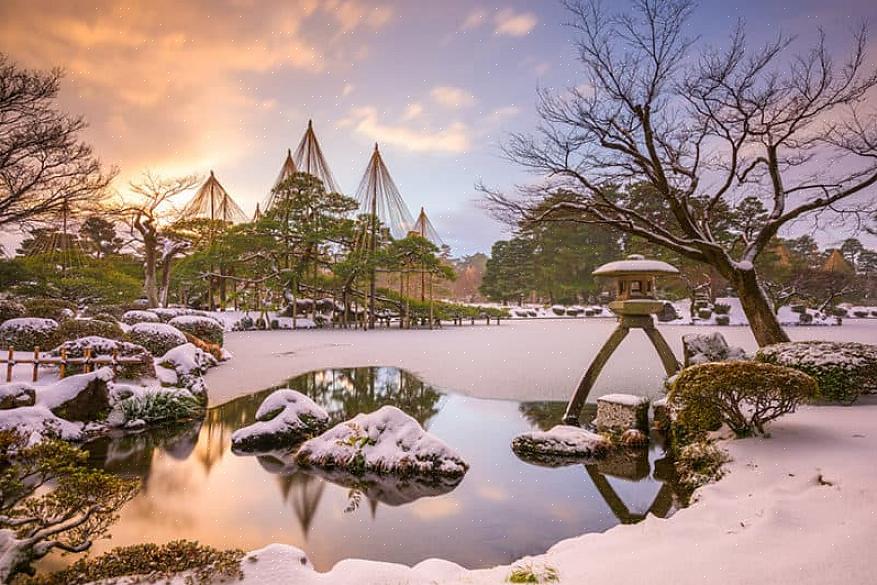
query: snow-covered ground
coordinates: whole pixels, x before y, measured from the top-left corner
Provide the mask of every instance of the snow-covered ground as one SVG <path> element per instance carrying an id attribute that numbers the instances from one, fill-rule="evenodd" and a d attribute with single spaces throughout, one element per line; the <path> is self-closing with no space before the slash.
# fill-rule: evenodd
<path id="1" fill-rule="evenodd" d="M 877 468 L 872 461 L 877 448 L 877 401 L 872 396 L 851 407 L 805 407 L 771 426 L 772 437 L 723 442 L 732 457 L 725 479 L 699 490 L 699 502 L 665 520 L 652 516 L 637 525 L 619 525 L 603 533 L 589 534 L 557 543 L 543 555 L 519 560 L 512 565 L 555 570 L 561 584 L 605 583 L 615 585 L 698 585 L 718 583 L 733 585 L 863 585 L 874 583 L 872 548 L 877 531 Z M 404 583 L 408 585 L 498 585 L 507 582 L 512 566 L 470 571 L 444 561 L 428 560 L 414 567 L 360 560 L 344 560 L 325 573 L 316 573 L 299 549 L 276 544 L 254 552 L 241 564 L 246 574 L 242 584 L 293 583 L 300 585 L 370 585 Z"/>
<path id="2" fill-rule="evenodd" d="M 534 320 L 503 321 L 501 325 L 447 326 L 439 330 L 418 330 L 378 329 L 371 331 L 323 329 L 302 331 L 227 332 L 225 347 L 236 357 L 207 373 L 206 380 L 211 404 L 221 404 L 233 398 L 277 385 L 299 374 L 326 367 L 395 366 L 410 370 L 436 387 L 477 397 L 520 400 L 567 400 L 585 369 L 615 326 L 613 319 Z M 664 375 L 659 358 L 643 333 L 633 330 L 610 360 L 592 392 L 591 401 L 604 394 L 619 393 L 656 395 L 661 392 Z M 877 320 L 846 319 L 841 327 L 790 327 L 787 332 L 795 340 L 821 339 L 858 341 L 868 343 L 877 342 Z M 705 326 L 658 325 L 679 360 L 682 354 L 682 336 L 687 333 L 705 333 Z M 754 338 L 747 327 L 720 327 L 707 330 L 721 332 L 730 344 L 751 351 L 756 349 Z"/>

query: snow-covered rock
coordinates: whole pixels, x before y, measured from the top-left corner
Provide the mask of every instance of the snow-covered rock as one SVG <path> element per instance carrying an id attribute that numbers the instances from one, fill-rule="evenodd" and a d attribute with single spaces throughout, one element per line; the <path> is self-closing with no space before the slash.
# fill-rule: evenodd
<path id="1" fill-rule="evenodd" d="M 708 334 L 689 334 L 683 335 L 683 349 L 685 367 L 709 362 L 734 361 L 749 359 L 746 353 L 742 348 L 729 346 L 723 335 L 719 331 Z"/>
<path id="2" fill-rule="evenodd" d="M 304 394 L 290 389 L 280 389 L 269 395 L 262 403 L 256 413 L 256 423 L 237 430 L 232 436 L 232 448 L 238 451 L 271 451 L 290 446 L 321 432 L 329 425 L 329 415 L 325 410 Z"/>
<path id="3" fill-rule="evenodd" d="M 565 460 L 580 462 L 582 460 L 602 457 L 609 451 L 611 444 L 607 439 L 600 435 L 580 427 L 568 425 L 557 425 L 547 431 L 535 431 L 524 433 L 515 437 L 512 441 L 512 448 L 515 453 L 523 456 L 528 459 L 534 457 L 543 458 L 561 458 Z"/>
<path id="4" fill-rule="evenodd" d="M 129 333 L 129 337 L 133 342 L 143 346 L 155 356 L 160 356 L 164 355 L 173 348 L 187 343 L 185 336 L 181 331 L 170 325 L 162 323 L 140 323 L 133 325 Z"/>
<path id="5" fill-rule="evenodd" d="M 5 410 L 25 406 L 33 406 L 35 402 L 36 391 L 34 387 L 29 384 L 17 382 L 0 385 L 0 410 Z"/>
<path id="6" fill-rule="evenodd" d="M 156 360 L 156 373 L 163 386 L 179 386 L 187 389 L 195 396 L 206 397 L 206 389 L 203 380 L 203 376 L 209 368 L 216 366 L 218 362 L 215 357 L 190 343 L 185 343 L 171 349 L 162 356 Z"/>
<path id="7" fill-rule="evenodd" d="M 46 438 L 57 438 L 70 441 L 79 441 L 82 437 L 83 423 L 75 423 L 60 418 L 45 406 L 38 404 L 34 406 L 19 407 L 7 410 L 0 410 L 0 429 L 13 429 L 28 437 L 28 444 L 35 444 Z"/>
<path id="8" fill-rule="evenodd" d="M 167 322 L 176 317 L 180 316 L 201 314 L 200 312 L 192 309 L 180 307 L 155 307 L 148 310 L 158 316 L 162 321 Z"/>
<path id="9" fill-rule="evenodd" d="M 37 404 L 48 409 L 57 416 L 69 421 L 94 421 L 105 417 L 111 407 L 109 384 L 115 377 L 110 367 L 105 367 L 89 373 L 70 376 L 38 390 L 37 395 Z"/>
<path id="10" fill-rule="evenodd" d="M 0 348 L 12 347 L 21 351 L 31 351 L 36 347 L 49 348 L 53 345 L 59 325 L 56 320 L 30 317 L 10 319 L 0 324 Z"/>
<path id="11" fill-rule="evenodd" d="M 131 310 L 124 313 L 121 319 L 125 324 L 132 325 L 144 322 L 150 322 L 157 323 L 161 321 L 160 317 L 155 313 L 151 311 L 141 310 Z"/>
<path id="12" fill-rule="evenodd" d="M 402 476 L 415 475 L 463 476 L 470 467 L 457 453 L 443 442 L 425 431 L 416 420 L 395 407 L 387 405 L 371 413 L 359 414 L 351 420 L 341 423 L 319 436 L 304 443 L 297 454 L 296 460 L 303 466 L 327 468 L 341 468 L 354 473 L 390 473 Z"/>
<path id="13" fill-rule="evenodd" d="M 597 399 L 597 415 L 593 423 L 600 432 L 623 432 L 629 429 L 648 430 L 649 399 L 641 396 L 617 393 L 602 396 Z"/>

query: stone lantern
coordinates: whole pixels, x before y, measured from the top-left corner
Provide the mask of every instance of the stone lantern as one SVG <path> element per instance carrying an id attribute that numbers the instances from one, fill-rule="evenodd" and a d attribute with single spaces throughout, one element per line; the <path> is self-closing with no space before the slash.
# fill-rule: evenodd
<path id="1" fill-rule="evenodd" d="M 615 278 L 616 299 L 609 304 L 609 308 L 619 317 L 619 324 L 604 344 L 585 373 L 568 405 L 564 418 L 566 424 L 577 425 L 579 414 L 595 381 L 608 360 L 632 328 L 643 329 L 655 348 L 667 374 L 671 375 L 679 370 L 679 364 L 666 341 L 654 325 L 653 315 L 662 309 L 664 303 L 656 298 L 656 276 L 675 276 L 680 273 L 676 268 L 662 261 L 647 259 L 640 255 L 632 255 L 623 260 L 611 262 L 596 269 L 592 275 Z"/>

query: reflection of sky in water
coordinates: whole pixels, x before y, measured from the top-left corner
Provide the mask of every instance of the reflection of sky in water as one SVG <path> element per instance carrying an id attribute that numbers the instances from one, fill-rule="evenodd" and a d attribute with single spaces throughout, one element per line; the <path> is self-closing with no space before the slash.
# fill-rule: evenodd
<path id="1" fill-rule="evenodd" d="M 359 496 L 358 506 L 351 504 L 351 489 L 299 471 L 286 460 L 234 455 L 229 449 L 232 431 L 249 423 L 267 391 L 212 409 L 202 424 L 185 430 L 166 430 L 113 441 L 102 440 L 91 446 L 94 460 L 115 472 L 141 476 L 144 481 L 142 492 L 125 507 L 109 541 L 97 542 L 95 551 L 146 541 L 160 542 L 184 538 L 224 548 L 254 549 L 276 541 L 300 546 L 321 570 L 344 558 L 357 557 L 413 564 L 428 557 L 442 557 L 473 568 L 511 561 L 523 555 L 540 553 L 559 540 L 586 532 L 602 531 L 622 521 L 631 521 L 626 512 L 642 515 L 652 506 L 663 515 L 674 505 L 670 492 L 652 477 L 652 462 L 662 456 L 657 446 L 641 458 L 603 462 L 596 466 L 541 467 L 520 461 L 509 449 L 514 435 L 533 428 L 550 426 L 560 419 L 562 406 L 550 403 L 519 403 L 476 399 L 457 395 L 441 395 L 409 374 L 390 368 L 360 368 L 307 374 L 288 383 L 315 398 L 340 420 L 387 403 L 399 404 L 471 463 L 470 471 L 455 489 L 434 497 L 425 497 L 399 505 L 390 505 Z M 416 491 L 402 494 L 412 499 L 422 493 Z"/>

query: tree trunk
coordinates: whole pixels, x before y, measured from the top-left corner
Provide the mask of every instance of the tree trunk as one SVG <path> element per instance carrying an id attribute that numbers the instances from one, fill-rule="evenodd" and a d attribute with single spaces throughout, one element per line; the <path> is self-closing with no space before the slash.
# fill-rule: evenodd
<path id="1" fill-rule="evenodd" d="M 171 258 L 166 258 L 162 266 L 161 277 L 161 282 L 159 300 L 161 306 L 165 307 L 168 303 L 169 290 L 171 277 Z"/>
<path id="2" fill-rule="evenodd" d="M 144 237 L 144 256 L 145 263 L 144 268 L 145 272 L 144 281 L 144 291 L 150 308 L 154 308 L 159 306 L 158 288 L 156 275 L 157 269 L 157 239 L 150 237 Z"/>
<path id="3" fill-rule="evenodd" d="M 771 344 L 789 341 L 789 337 L 782 328 L 762 287 L 754 269 L 738 270 L 734 271 L 731 283 L 737 292 L 743 309 L 757 343 L 761 347 Z"/>

